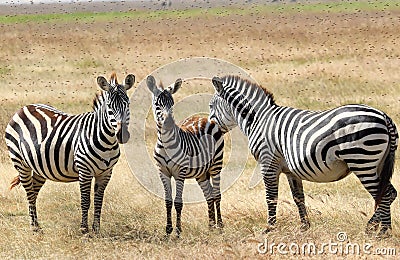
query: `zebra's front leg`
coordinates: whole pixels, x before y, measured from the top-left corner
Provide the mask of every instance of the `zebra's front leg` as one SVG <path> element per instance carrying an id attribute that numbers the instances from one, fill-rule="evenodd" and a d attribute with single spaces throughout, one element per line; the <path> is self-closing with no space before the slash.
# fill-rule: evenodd
<path id="1" fill-rule="evenodd" d="M 111 171 L 107 173 L 103 173 L 102 175 L 98 176 L 95 177 L 95 182 L 94 193 L 95 191 L 94 200 L 94 215 L 93 226 L 92 226 L 94 233 L 98 234 L 100 229 L 100 220 L 103 201 L 104 193 L 107 186 L 111 177 L 112 172 Z"/>
<path id="2" fill-rule="evenodd" d="M 301 180 L 291 175 L 287 175 L 287 177 L 291 190 L 293 198 L 298 208 L 299 213 L 301 222 L 302 223 L 301 228 L 302 231 L 307 231 L 310 227 L 310 223 L 308 217 L 308 216 L 305 205 L 305 200 L 302 182 Z"/>
<path id="3" fill-rule="evenodd" d="M 173 230 L 172 223 L 172 207 L 173 203 L 172 198 L 171 176 L 164 175 L 161 171 L 159 174 L 164 188 L 165 197 L 166 215 L 167 220 L 166 229 L 166 234 L 167 236 L 171 234 Z"/>
<path id="4" fill-rule="evenodd" d="M 81 197 L 81 201 L 82 219 L 80 229 L 83 235 L 89 232 L 88 225 L 88 211 L 90 207 L 90 198 L 91 186 L 92 176 L 84 176 L 80 172 L 79 177 L 79 181 Z"/>
<path id="5" fill-rule="evenodd" d="M 209 226 L 209 228 L 211 228 L 215 226 L 215 213 L 214 200 L 212 192 L 213 192 L 213 188 L 210 183 L 210 181 L 207 176 L 206 178 L 201 179 L 197 179 L 197 181 L 202 190 L 208 206 Z"/>
<path id="6" fill-rule="evenodd" d="M 174 204 L 176 212 L 176 229 L 177 237 L 179 237 L 181 232 L 182 232 L 181 223 L 181 214 L 183 206 L 183 202 L 182 197 L 184 185 L 184 179 L 180 177 L 179 176 L 176 180 L 176 196 L 174 202 Z"/>
<path id="7" fill-rule="evenodd" d="M 276 222 L 276 213 L 278 194 L 278 178 L 276 174 L 274 173 L 268 173 L 267 171 L 267 173 L 263 175 L 263 179 L 266 191 L 266 200 L 268 208 L 268 225 L 265 231 L 263 232 L 267 233 L 271 231 L 275 228 Z"/>

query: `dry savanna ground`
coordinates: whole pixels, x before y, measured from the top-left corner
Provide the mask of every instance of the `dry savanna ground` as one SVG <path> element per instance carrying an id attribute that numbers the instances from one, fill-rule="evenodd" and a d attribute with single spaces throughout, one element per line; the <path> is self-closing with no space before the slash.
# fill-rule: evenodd
<path id="1" fill-rule="evenodd" d="M 46 103 L 70 113 L 79 113 L 91 110 L 91 100 L 97 89 L 95 78 L 116 71 L 121 79 L 128 73 L 136 74 L 137 83 L 158 67 L 182 58 L 195 57 L 215 57 L 231 62 L 242 67 L 274 94 L 278 104 L 307 109 L 321 110 L 349 103 L 365 103 L 387 112 L 396 122 L 400 124 L 400 6 L 393 1 L 312 3 L 281 3 L 264 6 L 252 5 L 204 9 L 117 12 L 113 13 L 0 16 L 0 135 L 4 136 L 5 126 L 17 108 L 29 103 Z M 241 177 L 223 196 L 222 209 L 225 226 L 222 232 L 208 230 L 205 203 L 185 205 L 183 211 L 183 233 L 180 239 L 164 240 L 165 212 L 163 201 L 146 191 L 132 174 L 124 155 L 115 168 L 114 174 L 106 191 L 103 209 L 101 232 L 99 236 L 82 236 L 79 231 L 80 217 L 79 187 L 77 183 L 67 184 L 49 182 L 45 184 L 38 197 L 38 213 L 43 232 L 36 235 L 30 230 L 27 203 L 23 187 L 8 191 L 8 184 L 16 174 L 8 158 L 3 137 L 0 142 L 0 258 L 91 258 L 95 259 L 168 258 L 255 258 L 284 257 L 278 253 L 261 255 L 257 251 L 258 244 L 266 239 L 272 243 L 314 243 L 318 245 L 336 240 L 337 232 L 346 232 L 350 243 L 373 244 L 372 251 L 378 248 L 395 248 L 400 255 L 400 207 L 398 198 L 392 205 L 393 227 L 392 237 L 382 240 L 364 234 L 364 228 L 373 211 L 374 202 L 353 175 L 337 183 L 323 184 L 305 183 L 306 202 L 312 225 L 310 230 L 301 233 L 297 209 L 291 197 L 285 176 L 281 178 L 277 229 L 266 235 L 262 234 L 267 218 L 264 187 L 260 184 L 253 189 L 247 188 L 255 161 L 250 158 Z M 393 179 L 394 186 L 400 190 L 400 166 L 397 162 Z M 187 87 L 175 97 L 179 99 L 192 93 Z M 325 259 L 338 256 L 325 250 Z M 205 86 L 211 94 L 212 87 Z"/>

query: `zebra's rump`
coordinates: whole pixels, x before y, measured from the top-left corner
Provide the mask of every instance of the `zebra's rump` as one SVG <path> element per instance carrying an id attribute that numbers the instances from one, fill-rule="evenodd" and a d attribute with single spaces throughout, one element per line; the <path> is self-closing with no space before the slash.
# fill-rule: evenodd
<path id="1" fill-rule="evenodd" d="M 52 107 L 38 104 L 26 106 L 17 111 L 7 126 L 5 136 L 7 146 L 12 160 L 16 168 L 27 171 L 33 170 L 37 174 L 47 179 L 57 181 L 68 182 L 78 180 L 78 173 L 74 166 L 68 162 L 73 161 L 74 142 L 78 131 L 78 124 L 73 123 L 80 117 L 70 116 Z"/>
<path id="2" fill-rule="evenodd" d="M 380 111 L 367 106 L 359 105 L 347 105 L 327 111 L 307 115 L 302 119 L 302 123 L 297 125 L 292 129 L 290 139 L 291 141 L 286 143 L 285 156 L 289 169 L 303 179 L 314 181 L 328 182 L 337 180 L 346 176 L 349 171 L 362 171 L 378 166 L 389 147 L 389 135 L 384 113 Z"/>

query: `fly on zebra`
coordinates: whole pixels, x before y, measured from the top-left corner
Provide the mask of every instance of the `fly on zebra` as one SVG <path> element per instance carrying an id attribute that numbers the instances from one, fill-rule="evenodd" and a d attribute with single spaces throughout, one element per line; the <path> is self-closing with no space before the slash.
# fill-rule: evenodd
<path id="1" fill-rule="evenodd" d="M 182 230 L 181 227 L 181 213 L 183 206 L 182 196 L 185 179 L 191 178 L 195 178 L 202 190 L 208 205 L 209 223 L 210 227 L 223 227 L 223 223 L 220 211 L 220 203 L 221 199 L 220 186 L 220 172 L 222 168 L 224 143 L 223 134 L 215 123 L 205 118 L 194 116 L 185 119 L 181 125 L 176 125 L 173 115 L 174 98 L 171 96 L 178 91 L 182 84 L 182 80 L 178 79 L 171 87 L 164 88 L 162 84 L 157 85 L 154 76 L 147 76 L 147 85 L 152 95 L 152 108 L 157 130 L 157 142 L 154 151 L 154 157 L 165 192 L 165 200 L 167 215 L 167 220 L 166 231 L 167 235 L 171 234 L 173 230 L 171 216 L 173 204 L 176 211 L 176 231 L 178 238 Z M 171 177 L 174 177 L 176 184 L 176 195 L 173 201 L 172 196 Z"/>
<path id="2" fill-rule="evenodd" d="M 215 121 L 225 133 L 237 125 L 248 138 L 250 151 L 260 165 L 266 192 L 266 200 L 268 207 L 268 231 L 276 225 L 276 214 L 279 174 L 285 172 L 295 202 L 298 208 L 303 230 L 309 229 L 310 224 L 305 205 L 302 181 L 323 182 L 333 182 L 344 178 L 352 172 L 356 175 L 362 184 L 375 200 L 375 211 L 367 224 L 367 232 L 376 232 L 380 228 L 378 236 L 387 235 L 391 227 L 390 206 L 397 196 L 396 190 L 390 182 L 394 168 L 395 153 L 398 143 L 398 133 L 392 120 L 383 112 L 365 105 L 346 105 L 320 112 L 296 109 L 277 105 L 272 94 L 261 86 L 236 76 L 229 75 L 221 78 L 213 77 L 212 82 L 216 91 L 210 102 L 210 119 Z"/>
<path id="3" fill-rule="evenodd" d="M 83 234 L 89 232 L 88 225 L 88 211 L 90 207 L 91 180 L 95 178 L 94 193 L 94 218 L 92 227 L 94 232 L 98 234 L 100 227 L 100 218 L 104 192 L 111 177 L 113 167 L 118 161 L 120 154 L 119 144 L 126 143 L 129 139 L 128 127 L 130 114 L 127 92 L 134 84 L 135 77 L 131 74 L 126 77 L 123 85 L 119 84 L 115 73 L 112 73 L 109 83 L 102 75 L 97 78 L 97 84 L 102 89 L 101 93 L 96 95 L 93 102 L 93 111 L 76 115 L 70 115 L 48 105 L 39 104 L 27 105 L 17 111 L 5 129 L 5 137 L 12 163 L 19 174 L 11 183 L 10 190 L 21 182 L 26 192 L 29 205 L 29 213 L 33 230 L 40 230 L 36 209 L 36 202 L 39 191 L 47 180 L 59 182 L 70 182 L 79 181 L 81 199 L 82 221 L 80 227 Z"/>

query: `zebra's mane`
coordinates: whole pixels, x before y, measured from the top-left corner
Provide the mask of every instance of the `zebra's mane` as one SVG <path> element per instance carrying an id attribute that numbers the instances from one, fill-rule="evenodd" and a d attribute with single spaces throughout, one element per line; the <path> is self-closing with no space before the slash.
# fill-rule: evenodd
<path id="1" fill-rule="evenodd" d="M 271 104 L 275 104 L 273 93 L 272 93 L 262 86 L 258 84 L 242 78 L 238 76 L 234 75 L 227 75 L 222 78 L 223 82 L 233 82 L 232 85 L 235 85 L 237 89 L 240 93 L 243 87 L 251 89 L 251 93 L 257 92 L 261 94 L 262 93 L 266 95 L 270 100 Z"/>
<path id="2" fill-rule="evenodd" d="M 104 91 L 102 91 L 97 93 L 96 93 L 95 97 L 93 99 L 93 103 L 92 105 L 93 111 L 98 111 L 98 110 L 104 102 L 106 98 L 106 95 Z"/>

